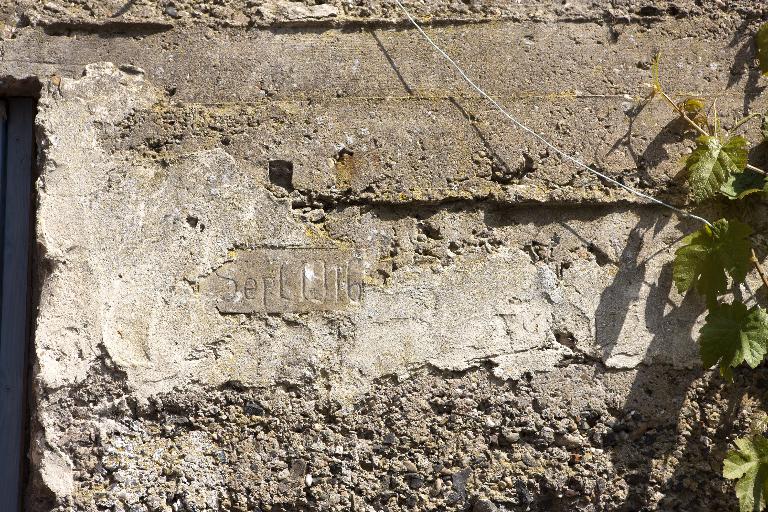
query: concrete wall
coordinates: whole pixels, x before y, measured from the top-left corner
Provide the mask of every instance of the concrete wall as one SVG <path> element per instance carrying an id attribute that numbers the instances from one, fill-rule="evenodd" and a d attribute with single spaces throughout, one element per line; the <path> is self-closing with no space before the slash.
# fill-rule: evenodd
<path id="1" fill-rule="evenodd" d="M 730 387 L 700 367 L 694 338 L 705 307 L 696 295 L 681 297 L 672 288 L 670 261 L 679 238 L 699 226 L 611 187 L 566 163 L 505 121 L 455 76 L 386 0 L 161 2 L 61 1 L 4 3 L 1 48 L 5 92 L 38 81 L 37 274 L 27 504 L 28 511 L 389 510 L 726 510 L 735 507 L 731 489 L 720 477 L 722 455 L 732 437 L 743 432 L 767 385 L 765 371 L 739 372 Z M 407 2 L 438 41 L 514 114 L 571 153 L 645 192 L 685 206 L 679 159 L 690 148 L 668 107 L 659 102 L 637 110 L 655 50 L 664 50 L 662 74 L 670 92 L 718 97 L 718 111 L 728 121 L 768 106 L 754 62 L 751 34 L 768 12 L 760 1 L 465 1 Z M 710 205 L 696 210 L 714 219 L 727 207 Z"/>

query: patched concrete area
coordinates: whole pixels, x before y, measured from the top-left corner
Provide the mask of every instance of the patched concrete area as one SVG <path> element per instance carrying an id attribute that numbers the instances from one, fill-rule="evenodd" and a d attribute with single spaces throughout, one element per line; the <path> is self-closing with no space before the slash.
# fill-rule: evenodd
<path id="1" fill-rule="evenodd" d="M 673 291 L 670 263 L 678 240 L 697 225 L 616 189 L 552 156 L 476 98 L 405 23 L 390 2 L 261 2 L 20 3 L 0 9 L 5 19 L 0 50 L 8 77 L 38 76 L 44 83 L 38 110 L 37 258 L 27 511 L 386 510 L 724 510 L 733 506 L 730 488 L 719 478 L 722 454 L 732 436 L 743 431 L 767 386 L 762 369 L 726 386 L 700 367 L 695 337 L 705 307 L 698 297 Z M 760 3 L 744 0 L 725 6 L 680 2 L 615 2 L 609 7 L 587 2 L 435 2 L 411 5 L 437 40 L 523 121 L 614 178 L 688 208 L 678 160 L 686 150 L 680 126 L 662 103 L 639 108 L 654 51 L 664 50 L 663 79 L 672 91 L 718 97 L 718 111 L 729 121 L 766 107 L 748 36 L 768 13 Z M 695 211 L 716 219 L 724 207 L 705 205 Z"/>

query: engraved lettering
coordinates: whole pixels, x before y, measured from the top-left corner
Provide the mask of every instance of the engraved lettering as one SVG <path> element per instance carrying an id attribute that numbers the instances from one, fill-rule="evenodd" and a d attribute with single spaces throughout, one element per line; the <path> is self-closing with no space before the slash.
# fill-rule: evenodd
<path id="1" fill-rule="evenodd" d="M 347 294 L 350 301 L 358 302 L 361 300 L 362 296 L 363 285 L 361 275 L 360 266 L 356 260 L 347 264 Z"/>
<path id="2" fill-rule="evenodd" d="M 262 277 L 263 287 L 263 303 L 268 312 L 270 311 L 270 305 L 273 305 L 279 303 L 279 296 L 276 291 L 272 285 L 275 281 L 275 279 L 271 277 Z"/>
<path id="3" fill-rule="evenodd" d="M 245 280 L 245 284 L 243 288 L 244 290 L 244 295 L 246 299 L 251 300 L 256 298 L 258 290 L 257 286 L 257 282 L 254 278 L 249 278 Z"/>
<path id="4" fill-rule="evenodd" d="M 229 291 L 224 294 L 225 300 L 232 301 L 236 300 L 238 293 L 238 288 L 236 280 L 229 277 L 216 274 L 220 279 L 225 281 L 229 283 L 228 290 Z"/>
<path id="5" fill-rule="evenodd" d="M 265 248 L 241 251 L 234 260 L 223 264 L 214 275 L 201 281 L 200 290 L 211 297 L 218 310 L 223 313 L 303 313 L 344 309 L 357 305 L 363 300 L 364 290 L 363 279 L 364 273 L 362 255 L 351 250 L 316 248 L 287 248 L 281 249 Z"/>
<path id="6" fill-rule="evenodd" d="M 282 263 L 280 267 L 280 297 L 289 301 L 297 300 L 298 284 L 295 272 L 289 263 Z"/>
<path id="7" fill-rule="evenodd" d="M 325 298 L 325 265 L 323 261 L 310 261 L 304 263 L 303 267 L 302 286 L 304 299 L 312 301 L 322 302 Z"/>
<path id="8" fill-rule="evenodd" d="M 326 288 L 326 292 L 330 294 L 330 300 L 338 302 L 339 298 L 338 279 L 338 266 L 334 265 L 327 271 Z"/>

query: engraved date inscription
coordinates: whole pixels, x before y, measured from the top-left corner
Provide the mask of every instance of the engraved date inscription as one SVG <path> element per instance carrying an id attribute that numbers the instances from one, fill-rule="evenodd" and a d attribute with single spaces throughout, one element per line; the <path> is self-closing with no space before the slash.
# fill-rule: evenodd
<path id="1" fill-rule="evenodd" d="M 363 259 L 352 252 L 337 249 L 297 248 L 275 249 L 271 248 L 241 251 L 235 260 L 225 264 L 201 284 L 205 291 L 215 295 L 217 308 L 223 313 L 280 313 L 317 311 L 341 309 L 359 303 L 363 296 Z"/>

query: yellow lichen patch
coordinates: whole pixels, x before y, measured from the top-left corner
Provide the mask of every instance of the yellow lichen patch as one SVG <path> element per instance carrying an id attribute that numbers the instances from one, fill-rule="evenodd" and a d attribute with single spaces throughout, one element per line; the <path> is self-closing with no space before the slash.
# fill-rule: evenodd
<path id="1" fill-rule="evenodd" d="M 305 230 L 305 234 L 308 238 L 312 239 L 317 238 L 324 238 L 322 239 L 328 238 L 327 233 L 324 232 L 318 229 L 313 226 L 307 226 Z"/>
<path id="2" fill-rule="evenodd" d="M 335 162 L 336 186 L 341 189 L 346 189 L 351 187 L 354 178 L 357 172 L 354 154 L 347 152 L 341 154 Z"/>

